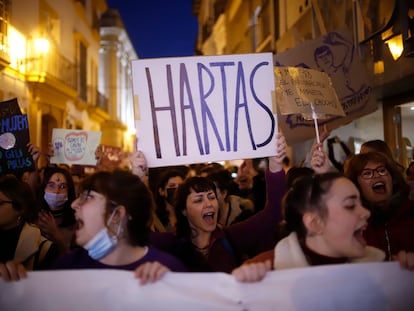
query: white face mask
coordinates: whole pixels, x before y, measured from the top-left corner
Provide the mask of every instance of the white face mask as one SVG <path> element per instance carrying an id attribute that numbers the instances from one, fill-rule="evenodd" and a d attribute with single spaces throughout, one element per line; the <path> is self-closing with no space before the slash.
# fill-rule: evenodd
<path id="1" fill-rule="evenodd" d="M 62 194 L 51 192 L 45 192 L 44 197 L 45 200 L 48 204 L 51 210 L 57 210 L 61 208 L 68 199 L 67 194 Z"/>
<path id="2" fill-rule="evenodd" d="M 87 250 L 90 257 L 96 260 L 98 260 L 104 257 L 110 253 L 114 249 L 118 243 L 118 237 L 122 230 L 121 227 L 121 223 L 119 222 L 117 230 L 116 235 L 110 236 L 107 228 L 106 227 L 102 229 L 89 241 L 82 247 Z M 109 226 L 116 211 L 114 210 L 107 222 L 107 226 Z"/>

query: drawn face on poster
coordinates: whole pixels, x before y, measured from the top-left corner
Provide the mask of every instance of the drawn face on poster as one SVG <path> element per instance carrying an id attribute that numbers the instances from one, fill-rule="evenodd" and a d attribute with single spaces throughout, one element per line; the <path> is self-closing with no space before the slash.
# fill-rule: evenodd
<path id="1" fill-rule="evenodd" d="M 348 123 L 357 118 L 370 113 L 376 110 L 377 106 L 363 65 L 360 61 L 354 47 L 351 34 L 346 30 L 342 30 L 329 33 L 314 40 L 308 42 L 304 44 L 275 55 L 275 66 L 301 67 L 318 70 L 324 72 L 329 75 L 339 100 L 346 115 L 345 117 L 335 117 L 319 121 L 319 126 L 327 124 L 331 130 Z M 309 129 L 314 126 L 313 122 L 304 118 L 298 114 L 291 114 L 293 115 L 283 116 L 279 115 L 279 124 L 289 144 L 297 143 L 312 138 L 314 134 Z"/>
<path id="2" fill-rule="evenodd" d="M 51 163 L 61 163 L 81 165 L 95 165 L 96 163 L 95 152 L 100 142 L 101 132 L 97 131 L 76 130 L 60 129 L 55 128 L 52 132 L 52 143 L 54 151 L 54 155 L 51 158 Z"/>

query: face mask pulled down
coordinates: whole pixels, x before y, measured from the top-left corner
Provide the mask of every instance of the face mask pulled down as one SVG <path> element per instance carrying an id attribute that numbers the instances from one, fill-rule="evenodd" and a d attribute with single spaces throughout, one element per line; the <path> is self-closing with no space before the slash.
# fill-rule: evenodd
<path id="1" fill-rule="evenodd" d="M 94 259 L 94 260 L 98 260 L 104 257 L 110 253 L 114 249 L 118 242 L 118 238 L 121 232 L 121 222 L 120 222 L 116 231 L 116 235 L 111 236 L 108 231 L 107 227 L 102 229 L 88 242 L 82 247 L 87 250 L 90 257 Z M 116 210 L 114 210 L 108 220 L 107 226 L 110 226 L 113 217 Z"/>

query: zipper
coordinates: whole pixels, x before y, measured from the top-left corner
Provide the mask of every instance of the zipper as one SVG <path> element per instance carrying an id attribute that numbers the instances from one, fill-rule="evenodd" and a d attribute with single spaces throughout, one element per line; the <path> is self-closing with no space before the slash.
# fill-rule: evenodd
<path id="1" fill-rule="evenodd" d="M 385 234 L 385 238 L 387 245 L 387 255 L 388 261 L 391 261 L 392 260 L 391 253 L 391 247 L 390 243 L 389 236 L 387 228 L 387 224 L 386 223 L 384 228 Z"/>

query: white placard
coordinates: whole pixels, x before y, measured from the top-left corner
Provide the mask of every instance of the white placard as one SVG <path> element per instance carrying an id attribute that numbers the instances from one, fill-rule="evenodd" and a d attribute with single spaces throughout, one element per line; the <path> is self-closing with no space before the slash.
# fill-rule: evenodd
<path id="1" fill-rule="evenodd" d="M 1 311 L 30 310 L 58 310 L 62 311 L 105 310 L 163 310 L 232 311 L 300 310 L 313 311 L 385 310 L 414 311 L 414 271 L 402 270 L 396 262 L 347 264 L 272 271 L 259 283 L 238 283 L 233 276 L 223 273 L 168 273 L 158 282 L 142 286 L 131 271 L 109 270 L 77 270 L 38 272 L 30 272 L 27 278 L 17 282 L 4 282 L 0 280 L 0 307 Z"/>
<path id="2" fill-rule="evenodd" d="M 264 157 L 276 154 L 275 135 L 277 131 L 277 120 L 273 112 L 273 97 L 274 87 L 273 59 L 271 53 L 170 58 L 135 60 L 132 64 L 136 123 L 139 148 L 145 154 L 149 167 L 164 166 L 202 162 Z"/>
<path id="3" fill-rule="evenodd" d="M 54 163 L 60 163 L 84 165 L 96 165 L 95 152 L 100 142 L 101 136 L 101 131 L 74 130 L 70 129 L 60 129 L 54 128 L 52 134 L 52 143 L 54 151 L 54 155 L 49 162 Z"/>

